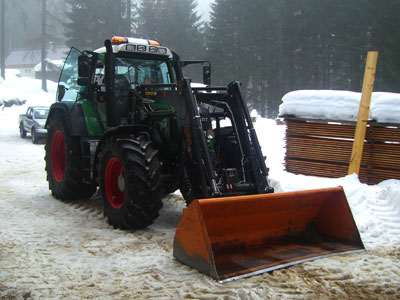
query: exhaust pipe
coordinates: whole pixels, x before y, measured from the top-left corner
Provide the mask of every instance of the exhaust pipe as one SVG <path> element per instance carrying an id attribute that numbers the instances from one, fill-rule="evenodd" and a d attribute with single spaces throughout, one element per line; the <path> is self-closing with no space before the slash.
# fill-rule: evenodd
<path id="1" fill-rule="evenodd" d="M 113 52 L 112 45 L 110 40 L 105 40 L 104 44 L 106 49 L 105 60 L 105 70 L 106 68 L 105 74 L 106 96 L 106 108 L 107 126 L 114 127 L 118 125 L 118 121 L 116 117 L 115 93 L 115 58 Z"/>

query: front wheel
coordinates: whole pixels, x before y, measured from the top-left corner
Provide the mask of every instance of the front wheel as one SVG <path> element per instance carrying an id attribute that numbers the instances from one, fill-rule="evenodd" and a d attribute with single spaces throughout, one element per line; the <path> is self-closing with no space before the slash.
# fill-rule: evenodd
<path id="1" fill-rule="evenodd" d="M 119 136 L 111 139 L 105 143 L 100 154 L 99 161 L 99 185 L 101 194 L 104 204 L 104 215 L 107 217 L 109 224 L 116 228 L 124 229 L 131 228 L 143 228 L 151 224 L 159 215 L 159 211 L 162 206 L 161 199 L 164 193 L 161 184 L 160 165 L 157 154 L 157 150 L 153 148 L 152 143 L 141 136 L 134 138 L 127 136 Z"/>
<path id="2" fill-rule="evenodd" d="M 48 137 L 45 146 L 45 155 L 47 178 L 49 183 L 49 187 L 54 197 L 63 200 L 72 200 L 89 198 L 95 191 L 96 185 L 84 183 L 82 174 L 80 170 L 81 158 L 80 141 L 74 139 L 70 136 L 67 124 L 65 119 L 59 115 L 55 115 L 49 122 Z"/>
<path id="3" fill-rule="evenodd" d="M 38 136 L 36 132 L 35 128 L 32 128 L 31 134 L 32 138 L 32 142 L 33 144 L 37 144 L 39 143 L 38 138 Z"/>

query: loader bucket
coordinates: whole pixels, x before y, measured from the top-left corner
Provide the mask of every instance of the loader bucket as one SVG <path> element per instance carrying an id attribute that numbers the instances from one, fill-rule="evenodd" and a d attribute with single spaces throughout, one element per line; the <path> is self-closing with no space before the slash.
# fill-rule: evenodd
<path id="1" fill-rule="evenodd" d="M 319 258 L 340 254 L 364 251 L 364 247 L 355 223 L 342 187 L 292 192 L 195 200 L 184 210 L 174 238 L 174 255 L 177 260 L 194 268 L 222 282 L 233 280 L 266 272 Z"/>

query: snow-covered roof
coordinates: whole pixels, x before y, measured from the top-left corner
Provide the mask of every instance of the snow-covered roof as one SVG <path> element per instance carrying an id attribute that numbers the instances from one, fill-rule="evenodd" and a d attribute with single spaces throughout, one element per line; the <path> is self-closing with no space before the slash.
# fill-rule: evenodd
<path id="1" fill-rule="evenodd" d="M 15 49 L 17 50 L 12 50 L 5 60 L 6 67 L 11 68 L 32 67 L 38 64 L 41 60 L 41 51 L 36 49 Z M 60 60 L 65 59 L 68 53 L 69 48 L 63 47 L 59 47 L 61 48 L 47 49 L 46 54 L 47 58 L 51 60 Z"/>
<path id="2" fill-rule="evenodd" d="M 279 116 L 291 115 L 302 118 L 350 121 L 357 121 L 361 97 L 361 93 L 348 91 L 330 90 L 299 90 L 290 92 L 283 96 L 282 103 L 279 108 Z M 383 92 L 373 92 L 370 107 L 370 119 L 383 123 L 400 123 L 400 94 Z"/>
<path id="3" fill-rule="evenodd" d="M 46 59 L 46 71 L 58 71 L 62 69 L 64 62 L 63 60 L 56 60 Z M 34 66 L 34 71 L 37 72 L 41 72 L 41 62 L 38 63 L 38 64 Z"/>

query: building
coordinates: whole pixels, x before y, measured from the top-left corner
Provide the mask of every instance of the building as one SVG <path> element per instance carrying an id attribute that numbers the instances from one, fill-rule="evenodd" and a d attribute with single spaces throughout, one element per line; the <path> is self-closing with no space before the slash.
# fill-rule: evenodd
<path id="1" fill-rule="evenodd" d="M 6 69 L 14 69 L 18 70 L 21 77 L 41 78 L 41 50 L 23 49 L 15 49 L 10 52 L 5 61 Z M 46 78 L 53 81 L 57 82 L 62 66 L 62 62 L 66 57 L 69 51 L 69 48 L 61 47 L 62 48 L 48 49 L 46 55 L 47 56 L 46 61 L 47 61 L 46 68 L 47 74 Z"/>

